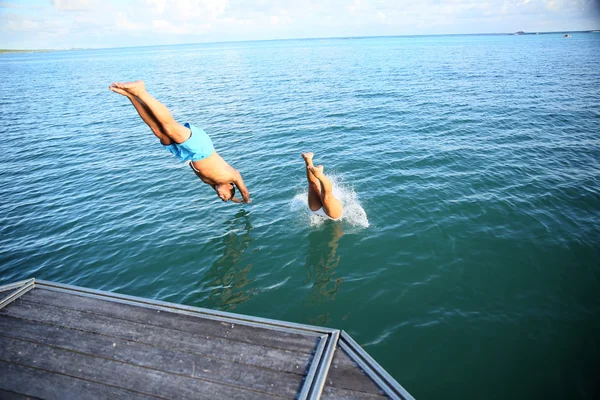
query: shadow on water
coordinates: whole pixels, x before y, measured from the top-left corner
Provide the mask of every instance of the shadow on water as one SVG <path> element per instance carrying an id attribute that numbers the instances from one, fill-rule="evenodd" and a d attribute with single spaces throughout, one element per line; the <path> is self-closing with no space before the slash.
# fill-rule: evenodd
<path id="1" fill-rule="evenodd" d="M 215 239 L 215 242 L 222 241 L 223 255 L 218 258 L 204 276 L 203 286 L 210 289 L 209 297 L 202 302 L 203 307 L 225 311 L 233 310 L 238 305 L 251 299 L 257 289 L 248 287 L 256 278 L 249 279 L 248 274 L 252 268 L 252 264 L 243 265 L 243 256 L 253 239 L 250 234 L 253 228 L 247 211 L 241 209 L 229 223 L 228 232 L 223 238 Z"/>
<path id="2" fill-rule="evenodd" d="M 326 326 L 330 320 L 330 313 L 324 310 L 324 304 L 335 300 L 335 297 L 344 278 L 334 278 L 335 270 L 341 261 L 341 256 L 336 255 L 340 239 L 344 234 L 341 223 L 326 223 L 324 228 L 310 233 L 308 237 L 309 245 L 305 268 L 307 272 L 307 278 L 304 283 L 313 283 L 313 285 L 307 299 L 307 309 L 317 309 L 320 313 L 314 318 L 309 318 L 309 323 L 317 325 Z"/>

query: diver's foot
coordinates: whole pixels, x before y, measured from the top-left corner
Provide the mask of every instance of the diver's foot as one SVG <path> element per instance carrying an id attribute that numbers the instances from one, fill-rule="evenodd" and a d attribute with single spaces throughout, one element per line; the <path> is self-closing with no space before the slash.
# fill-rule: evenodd
<path id="1" fill-rule="evenodd" d="M 312 160 L 314 156 L 313 152 L 306 152 L 308 153 L 303 153 L 301 154 L 307 166 L 312 166 L 313 164 Z"/>
<path id="2" fill-rule="evenodd" d="M 145 85 L 143 81 L 141 80 L 136 80 L 138 81 L 130 82 L 116 82 L 111 85 L 111 87 L 115 87 L 116 88 L 121 89 L 133 95 L 137 96 L 141 93 L 145 91 Z"/>
<path id="3" fill-rule="evenodd" d="M 127 97 L 129 97 L 133 96 L 133 95 L 126 91 L 122 89 L 112 85 L 110 87 L 109 85 L 109 90 Z"/>
<path id="4" fill-rule="evenodd" d="M 308 167 L 309 171 L 318 179 L 320 179 L 324 175 L 323 170 L 324 172 L 324 167 L 321 165 L 315 167 L 314 166 L 310 167 Z"/>

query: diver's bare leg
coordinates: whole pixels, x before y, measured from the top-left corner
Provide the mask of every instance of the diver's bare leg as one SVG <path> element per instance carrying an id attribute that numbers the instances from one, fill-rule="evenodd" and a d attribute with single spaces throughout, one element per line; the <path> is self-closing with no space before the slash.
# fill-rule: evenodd
<path id="1" fill-rule="evenodd" d="M 159 138 L 160 142 L 164 145 L 168 145 L 172 143 L 172 140 L 166 135 L 162 131 L 158 123 L 153 115 L 148 109 L 146 105 L 138 98 L 122 89 L 110 86 L 109 89 L 124 96 L 128 98 L 134 106 L 139 115 L 142 119 L 150 128 L 155 135 Z"/>
<path id="2" fill-rule="evenodd" d="M 191 133 L 190 129 L 176 122 L 167 107 L 152 96 L 147 92 L 143 81 L 139 80 L 134 82 L 114 83 L 110 86 L 124 90 L 140 99 L 145 105 L 150 113 L 154 116 L 162 131 L 165 134 L 176 143 L 182 143 L 190 137 Z"/>
<path id="3" fill-rule="evenodd" d="M 334 219 L 341 218 L 343 211 L 343 205 L 340 200 L 336 198 L 333 194 L 333 187 L 330 181 L 323 172 L 323 167 L 324 166 L 320 165 L 316 167 L 308 167 L 308 170 L 320 181 L 322 189 L 321 196 L 321 200 L 323 205 L 323 209 L 328 216 Z"/>
<path id="4" fill-rule="evenodd" d="M 309 207 L 312 211 L 316 211 L 323 207 L 321 199 L 321 184 L 319 180 L 310 172 L 308 168 L 314 167 L 312 160 L 314 155 L 311 151 L 307 153 L 303 153 L 302 156 L 306 164 L 306 172 L 308 183 L 308 203 Z"/>

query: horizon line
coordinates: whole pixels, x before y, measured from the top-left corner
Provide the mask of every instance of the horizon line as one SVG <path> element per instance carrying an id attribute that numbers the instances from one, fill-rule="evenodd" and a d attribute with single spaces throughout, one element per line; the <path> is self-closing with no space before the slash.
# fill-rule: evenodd
<path id="1" fill-rule="evenodd" d="M 527 31 L 505 32 L 483 33 L 443 33 L 421 34 L 376 35 L 354 36 L 330 36 L 308 37 L 289 38 L 267 39 L 239 40 L 210 41 L 204 42 L 180 43 L 148 45 L 114 46 L 108 47 L 86 47 L 64 48 L 36 49 L 22 49 L 0 48 L 0 52 L 44 52 L 65 51 L 88 50 L 99 50 L 118 49 L 148 47 L 174 46 L 207 44 L 245 43 L 258 42 L 281 41 L 306 40 L 357 39 L 382 38 L 405 37 L 436 36 L 453 36 L 500 35 L 526 35 L 547 34 L 570 33 L 587 33 L 600 32 L 600 28 L 591 30 L 570 30 L 548 31 Z"/>

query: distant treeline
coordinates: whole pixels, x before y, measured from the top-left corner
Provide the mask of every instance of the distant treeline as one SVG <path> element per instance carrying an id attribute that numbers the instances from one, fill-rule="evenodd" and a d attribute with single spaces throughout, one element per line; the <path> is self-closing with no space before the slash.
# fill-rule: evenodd
<path id="1" fill-rule="evenodd" d="M 50 52 L 55 50 L 38 49 L 40 50 L 23 50 L 5 49 L 0 49 L 0 53 L 17 53 L 36 52 Z"/>

